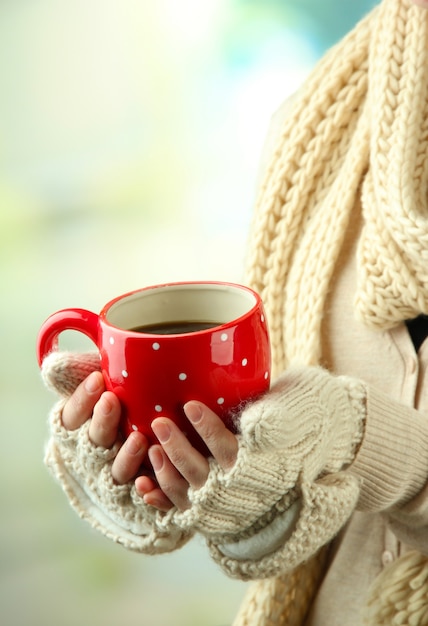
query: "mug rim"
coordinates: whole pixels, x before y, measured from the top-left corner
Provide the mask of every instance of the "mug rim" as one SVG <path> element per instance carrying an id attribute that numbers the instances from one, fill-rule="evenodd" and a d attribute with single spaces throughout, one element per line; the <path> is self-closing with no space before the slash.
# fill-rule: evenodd
<path id="1" fill-rule="evenodd" d="M 261 296 L 253 289 L 245 285 L 226 281 L 202 280 L 197 280 L 193 281 L 180 281 L 163 283 L 152 285 L 129 291 L 121 295 L 117 296 L 105 304 L 99 315 L 99 319 L 107 326 L 120 332 L 138 337 L 151 337 L 162 336 L 163 339 L 170 337 L 176 337 L 209 333 L 238 324 L 253 314 L 255 310 L 261 307 L 263 315 L 264 311 Z M 172 333 L 166 335 L 154 332 L 146 333 L 140 331 L 136 331 L 119 326 L 109 320 L 108 315 L 112 308 L 120 302 L 141 293 L 152 291 L 158 291 L 167 290 L 172 287 L 178 288 L 183 287 L 198 288 L 204 286 L 217 288 L 225 291 L 228 289 L 238 292 L 245 292 L 254 299 L 252 306 L 244 313 L 230 320 L 206 329 L 195 331 Z"/>

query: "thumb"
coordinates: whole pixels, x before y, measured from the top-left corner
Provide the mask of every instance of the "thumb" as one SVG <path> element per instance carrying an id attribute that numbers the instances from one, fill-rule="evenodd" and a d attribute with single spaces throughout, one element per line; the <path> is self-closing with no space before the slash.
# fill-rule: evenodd
<path id="1" fill-rule="evenodd" d="M 100 364 L 99 352 L 78 353 L 53 351 L 43 361 L 41 368 L 41 373 L 44 384 L 48 389 L 66 397 L 70 396 L 81 382 L 92 372 L 101 369 Z"/>

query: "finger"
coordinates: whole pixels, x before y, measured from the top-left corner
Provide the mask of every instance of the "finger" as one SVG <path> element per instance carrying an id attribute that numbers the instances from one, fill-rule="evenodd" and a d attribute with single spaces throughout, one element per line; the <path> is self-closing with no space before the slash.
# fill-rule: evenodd
<path id="1" fill-rule="evenodd" d="M 155 473 L 158 484 L 165 497 L 179 509 L 182 510 L 189 508 L 189 501 L 187 495 L 189 484 L 183 477 L 172 463 L 165 452 L 160 445 L 154 445 L 149 450 L 149 458 Z"/>
<path id="2" fill-rule="evenodd" d="M 135 482 L 136 492 L 143 498 L 145 503 L 159 509 L 160 510 L 166 512 L 172 508 L 173 504 L 150 477 L 146 476 L 138 476 Z"/>
<path id="3" fill-rule="evenodd" d="M 112 475 L 117 484 L 124 484 L 133 479 L 138 473 L 147 453 L 148 443 L 146 437 L 141 433 L 136 431 L 131 433 L 119 450 L 119 451 L 113 462 L 112 469 Z"/>
<path id="4" fill-rule="evenodd" d="M 115 394 L 111 392 L 104 392 L 94 407 L 92 418 L 89 428 L 89 437 L 95 445 L 110 448 L 115 442 L 117 438 L 121 412 L 120 402 Z"/>
<path id="5" fill-rule="evenodd" d="M 62 416 L 62 421 L 65 428 L 69 430 L 74 430 L 78 428 L 91 417 L 95 405 L 101 396 L 105 389 L 103 375 L 97 371 L 91 373 L 76 389 L 70 397 L 64 406 Z"/>
<path id="6" fill-rule="evenodd" d="M 195 449 L 181 430 L 177 427 L 175 423 L 166 418 L 157 418 L 152 423 L 152 427 L 153 431 L 160 442 L 164 451 L 173 465 L 192 487 L 199 488 L 204 484 L 208 476 L 209 470 L 209 465 L 206 458 Z"/>
<path id="7" fill-rule="evenodd" d="M 205 405 L 199 402 L 193 401 L 189 401 L 184 407 L 185 414 L 195 429 L 204 441 L 215 459 L 224 470 L 228 470 L 232 468 L 236 461 L 238 449 L 238 442 L 236 437 L 225 425 L 221 418 Z"/>

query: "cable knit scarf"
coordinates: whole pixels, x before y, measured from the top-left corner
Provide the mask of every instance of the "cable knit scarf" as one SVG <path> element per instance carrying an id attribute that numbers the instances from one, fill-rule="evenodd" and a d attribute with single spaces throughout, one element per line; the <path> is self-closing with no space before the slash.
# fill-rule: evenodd
<path id="1" fill-rule="evenodd" d="M 249 282 L 262 293 L 269 314 L 276 369 L 280 371 L 296 357 L 307 363 L 318 363 L 320 355 L 320 328 L 326 295 L 357 193 L 361 192 L 365 225 L 359 248 L 359 282 L 355 305 L 358 316 L 371 326 L 387 328 L 406 318 L 428 312 L 428 208 L 427 204 L 428 150 L 428 12 L 404 0 L 384 0 L 341 42 L 324 57 L 295 99 L 264 180 L 256 209 L 249 260 Z"/>
<path id="2" fill-rule="evenodd" d="M 264 180 L 256 208 L 249 259 L 249 283 L 262 294 L 268 312 L 273 351 L 274 374 L 278 374 L 293 360 L 315 365 L 321 358 L 321 326 L 326 297 L 357 193 L 361 196 L 364 224 L 358 251 L 358 281 L 355 303 L 356 316 L 370 326 L 385 329 L 428 310 L 428 12 L 406 0 L 383 0 L 355 29 L 323 58 L 295 98 Z M 400 560 L 377 581 L 375 590 L 368 602 L 367 625 L 428 624 L 428 559 L 413 553 Z M 318 557 L 282 578 L 254 583 L 234 626 L 300 626 L 322 568 Z M 401 612 L 400 622 L 392 621 Z"/>

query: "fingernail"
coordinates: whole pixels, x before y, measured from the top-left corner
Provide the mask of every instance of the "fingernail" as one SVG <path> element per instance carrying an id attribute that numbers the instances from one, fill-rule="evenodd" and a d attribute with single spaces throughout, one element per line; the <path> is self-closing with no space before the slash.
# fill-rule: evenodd
<path id="1" fill-rule="evenodd" d="M 184 406 L 184 410 L 187 417 L 192 423 L 196 423 L 200 421 L 201 419 L 203 414 L 201 406 L 199 404 L 192 402 L 193 403 L 188 403 Z"/>
<path id="2" fill-rule="evenodd" d="M 149 449 L 149 458 L 155 472 L 159 471 L 162 468 L 163 464 L 163 458 L 162 454 L 158 448 L 154 447 L 153 447 Z"/>
<path id="3" fill-rule="evenodd" d="M 171 432 L 170 428 L 166 423 L 157 421 L 158 422 L 153 423 L 152 428 L 156 436 L 161 443 L 165 443 L 169 440 Z"/>
<path id="4" fill-rule="evenodd" d="M 92 372 L 87 378 L 85 382 L 85 388 L 87 392 L 91 394 L 96 392 L 97 391 L 101 388 L 99 376 L 99 372 Z"/>
<path id="5" fill-rule="evenodd" d="M 110 400 L 104 396 L 101 396 L 101 397 L 98 404 L 100 410 L 103 414 L 103 415 L 107 416 L 111 413 L 112 407 Z"/>
<path id="6" fill-rule="evenodd" d="M 127 452 L 132 455 L 136 455 L 140 453 L 142 450 L 141 442 L 139 437 L 134 435 L 135 434 L 131 434 L 127 439 L 125 445 Z"/>

